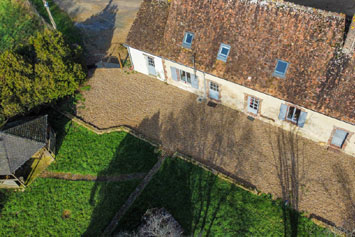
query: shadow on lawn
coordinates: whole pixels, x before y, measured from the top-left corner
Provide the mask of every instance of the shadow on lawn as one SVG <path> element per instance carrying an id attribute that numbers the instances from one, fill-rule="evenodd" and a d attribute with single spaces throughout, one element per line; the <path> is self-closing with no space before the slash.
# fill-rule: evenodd
<path id="1" fill-rule="evenodd" d="M 135 230 L 139 226 L 141 218 L 147 209 L 165 207 L 182 226 L 186 234 L 212 235 L 219 228 L 221 233 L 244 234 L 248 232 L 250 220 L 248 216 L 247 210 L 230 196 L 235 189 L 234 185 L 222 185 L 220 179 L 215 175 L 189 163 L 184 162 L 178 159 L 173 159 L 165 161 L 161 169 L 146 188 L 142 195 L 131 208 L 119 224 L 118 230 Z M 242 170 L 238 169 L 248 160 L 243 155 L 247 147 L 240 145 L 250 143 L 253 133 L 250 121 L 244 118 L 238 113 L 229 113 L 230 109 L 221 106 L 218 112 L 213 108 L 200 104 L 191 103 L 186 105 L 185 108 L 162 119 L 159 112 L 144 120 L 137 129 L 144 134 L 148 135 L 158 143 L 162 144 L 165 149 L 172 151 L 180 151 L 216 169 L 228 173 L 219 167 L 230 164 L 234 167 L 235 173 L 229 173 L 230 176 L 236 177 Z M 235 218 L 230 218 L 231 223 L 224 227 L 223 215 L 234 215 L 236 212 Z M 240 178 L 239 181 L 250 187 L 255 187 Z M 228 208 L 233 208 L 234 213 L 228 213 Z M 237 127 L 237 131 L 231 130 L 230 127 Z"/>
<path id="2" fill-rule="evenodd" d="M 110 222 L 116 213 L 127 199 L 130 194 L 141 180 L 135 178 L 134 180 L 118 182 L 105 182 L 97 181 L 91 191 L 89 203 L 95 207 L 91 217 L 91 221 L 86 231 L 82 236 L 99 236 Z M 99 177 L 106 176 L 111 176 L 119 174 L 124 174 L 145 173 L 149 171 L 158 160 L 158 154 L 154 151 L 154 147 L 128 134 L 120 143 L 116 150 L 108 167 L 97 174 Z"/>

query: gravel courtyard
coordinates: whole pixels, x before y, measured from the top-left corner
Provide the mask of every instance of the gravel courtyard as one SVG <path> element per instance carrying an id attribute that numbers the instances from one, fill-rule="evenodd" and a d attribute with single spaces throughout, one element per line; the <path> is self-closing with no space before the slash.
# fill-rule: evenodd
<path id="1" fill-rule="evenodd" d="M 210 107 L 205 102 L 197 103 L 196 96 L 153 78 L 137 73 L 128 73 L 118 69 L 96 69 L 88 83 L 92 89 L 84 92 L 85 102 L 85 108 L 78 109 L 77 115 L 100 128 L 106 128 L 122 125 L 130 126 L 169 149 L 182 152 L 233 177 L 248 186 L 255 187 L 259 190 L 287 199 L 291 198 L 290 193 L 299 199 L 293 199 L 294 204 L 301 210 L 305 210 L 332 221 L 338 225 L 353 228 L 355 217 L 355 176 L 354 172 L 355 162 L 354 157 L 330 151 L 314 142 L 297 136 L 296 133 L 288 133 L 258 120 L 250 121 L 244 114 L 221 105 Z M 285 170 L 292 168 L 294 172 L 289 173 Z"/>

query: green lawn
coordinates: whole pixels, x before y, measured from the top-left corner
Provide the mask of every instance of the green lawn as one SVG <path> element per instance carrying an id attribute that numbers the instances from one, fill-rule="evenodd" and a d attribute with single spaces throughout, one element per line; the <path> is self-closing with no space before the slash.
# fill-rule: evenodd
<path id="1" fill-rule="evenodd" d="M 50 117 L 51 123 L 57 133 L 57 149 L 56 162 L 49 167 L 49 170 L 54 171 L 68 172 L 84 174 L 103 175 L 115 175 L 149 171 L 157 161 L 157 155 L 154 151 L 154 147 L 149 144 L 138 139 L 124 132 L 115 132 L 107 134 L 98 135 L 78 125 L 67 120 L 61 115 L 57 113 L 53 113 Z"/>
<path id="2" fill-rule="evenodd" d="M 207 235 L 216 236 L 284 236 L 285 232 L 287 237 L 297 233 L 300 236 L 321 236 L 326 235 L 328 231 L 319 227 L 308 219 L 296 213 L 283 208 L 281 203 L 273 200 L 266 195 L 258 196 L 237 187 L 194 165 L 179 159 L 172 158 L 165 161 L 161 169 L 153 178 L 142 194 L 136 201 L 123 219 L 117 231 L 124 230 L 132 230 L 136 229 L 140 222 L 141 217 L 147 209 L 157 207 L 163 207 L 167 209 L 182 226 L 188 235 L 198 235 L 202 232 L 203 236 Z"/>
<path id="3" fill-rule="evenodd" d="M 4 206 L 1 210 L 1 197 L 0 200 L 0 236 L 80 236 L 84 234 L 87 236 L 97 236 L 108 224 L 116 212 L 135 188 L 139 181 L 134 181 L 115 183 L 100 183 L 80 181 L 67 181 L 61 180 L 39 178 L 23 192 L 15 192 L 7 193 L 7 200 L 2 202 Z M 64 210 L 69 210 L 71 213 L 70 218 L 64 219 L 62 217 Z"/>
<path id="4" fill-rule="evenodd" d="M 103 229 L 107 226 L 112 218 L 141 180 L 135 180 L 124 182 L 69 181 L 46 178 L 38 178 L 23 192 L 17 192 L 0 190 L 0 236 L 98 236 Z M 97 135 L 80 126 L 71 122 L 59 113 L 51 112 L 49 118 L 51 124 L 57 134 L 57 150 L 56 163 L 50 166 L 48 170 L 97 175 L 114 175 L 148 171 L 157 162 L 157 156 L 152 146 L 124 133 L 114 133 L 103 135 Z M 71 214 L 69 218 L 62 218 L 63 212 L 68 209 Z"/>

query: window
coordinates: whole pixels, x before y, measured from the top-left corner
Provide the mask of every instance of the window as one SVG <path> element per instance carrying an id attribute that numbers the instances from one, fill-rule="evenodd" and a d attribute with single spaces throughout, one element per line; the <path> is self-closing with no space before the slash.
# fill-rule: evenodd
<path id="1" fill-rule="evenodd" d="M 273 75 L 274 76 L 282 78 L 285 78 L 286 73 L 289 65 L 289 63 L 281 60 L 278 60 Z"/>
<path id="2" fill-rule="evenodd" d="M 174 81 L 178 82 L 182 81 L 187 84 L 191 85 L 192 88 L 199 89 L 199 81 L 197 76 L 192 73 L 187 72 L 176 68 L 174 67 L 170 67 L 171 72 L 171 76 Z"/>
<path id="3" fill-rule="evenodd" d="M 210 90 L 212 90 L 218 92 L 219 92 L 219 85 L 215 83 L 211 82 L 210 83 Z"/>
<path id="4" fill-rule="evenodd" d="M 192 84 L 191 83 L 191 74 L 187 72 L 180 70 L 180 76 L 181 80 L 185 82 L 186 83 Z"/>
<path id="5" fill-rule="evenodd" d="M 335 129 L 335 131 L 332 138 L 331 142 L 331 146 L 332 145 L 339 148 L 343 148 L 344 143 L 349 134 L 349 133 L 341 129 Z"/>
<path id="6" fill-rule="evenodd" d="M 304 127 L 304 125 L 306 121 L 307 115 L 308 113 L 294 106 L 289 106 L 285 104 L 281 104 L 279 116 L 280 121 L 281 120 L 286 120 L 296 124 L 300 127 Z"/>
<path id="7" fill-rule="evenodd" d="M 148 65 L 154 67 L 155 67 L 155 65 L 154 58 L 148 56 Z"/>
<path id="8" fill-rule="evenodd" d="M 259 99 L 251 96 L 248 96 L 248 103 L 247 108 L 248 112 L 255 114 L 258 114 L 259 104 L 260 103 Z"/>
<path id="9" fill-rule="evenodd" d="M 220 98 L 219 89 L 219 85 L 213 82 L 209 82 L 209 96 L 210 98 L 218 101 Z"/>
<path id="10" fill-rule="evenodd" d="M 301 112 L 301 110 L 295 107 L 291 106 L 289 106 L 287 115 L 286 119 L 291 121 L 297 123 Z"/>
<path id="11" fill-rule="evenodd" d="M 191 48 L 192 43 L 194 36 L 194 34 L 190 32 L 186 32 L 184 36 L 183 42 L 182 46 L 183 44 L 183 47 L 187 48 Z"/>
<path id="12" fill-rule="evenodd" d="M 220 46 L 219 51 L 217 57 L 217 59 L 222 61 L 226 62 L 229 54 L 230 50 L 231 47 L 228 45 L 222 43 Z"/>

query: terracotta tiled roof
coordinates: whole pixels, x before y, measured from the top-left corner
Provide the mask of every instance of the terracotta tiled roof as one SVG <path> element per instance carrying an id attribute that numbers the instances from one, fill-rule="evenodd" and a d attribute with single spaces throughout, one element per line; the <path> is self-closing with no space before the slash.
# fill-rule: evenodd
<path id="1" fill-rule="evenodd" d="M 291 3 L 262 0 L 173 0 L 168 11 L 165 3 L 163 8 L 155 1 L 145 0 L 128 37 L 127 45 L 192 67 L 191 55 L 195 54 L 195 61 L 197 69 L 293 103 L 354 124 L 355 103 L 354 98 L 355 59 L 341 53 L 345 26 L 345 15 L 299 6 Z M 278 58 L 290 63 L 285 79 L 272 76 Z M 231 45 L 231 50 L 226 63 L 216 60 L 220 43 Z M 195 36 L 190 50 L 181 47 L 185 31 L 193 32 Z M 166 15 L 161 11 L 166 8 Z M 162 22 L 167 17 L 166 23 Z"/>

